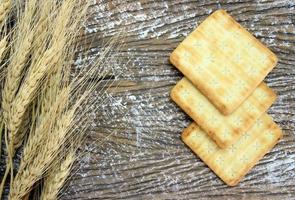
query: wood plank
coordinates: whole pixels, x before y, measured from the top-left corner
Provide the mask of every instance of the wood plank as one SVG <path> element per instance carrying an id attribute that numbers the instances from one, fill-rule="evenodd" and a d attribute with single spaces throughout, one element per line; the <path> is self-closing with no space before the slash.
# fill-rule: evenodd
<path id="1" fill-rule="evenodd" d="M 294 45 L 295 41 L 294 12 L 295 4 L 290 1 L 182 1 L 175 0 L 167 1 L 155 1 L 145 0 L 124 2 L 119 1 L 97 1 L 91 11 L 87 34 L 81 40 L 94 41 L 89 43 L 94 49 L 102 44 L 98 38 L 115 34 L 119 30 L 124 27 L 127 33 L 125 39 L 126 45 L 120 54 L 121 58 L 132 61 L 124 69 L 124 73 L 116 78 L 119 86 L 111 90 L 111 98 L 97 109 L 91 133 L 82 151 L 87 152 L 87 156 L 75 165 L 76 169 L 62 195 L 62 199 L 189 199 L 193 198 L 204 199 L 210 198 L 223 199 L 234 199 L 238 198 L 255 199 L 291 199 L 295 197 L 295 134 L 295 78 L 295 50 Z M 211 172 L 180 140 L 180 132 L 192 121 L 170 100 L 169 93 L 172 87 L 183 76 L 168 61 L 169 55 L 172 51 L 187 34 L 212 12 L 220 7 L 229 11 L 238 21 L 276 53 L 280 59 L 278 66 L 267 76 L 266 81 L 278 94 L 278 99 L 269 112 L 284 130 L 284 138 L 245 178 L 238 186 L 232 188 L 228 187 Z"/>
<path id="2" fill-rule="evenodd" d="M 86 141 L 81 150 L 84 156 L 75 164 L 74 169 L 67 185 L 61 195 L 61 199 L 206 199 L 210 198 L 219 199 L 295 199 L 295 66 L 295 17 L 294 13 L 295 3 L 287 0 L 262 0 L 252 1 L 232 0 L 228 1 L 202 0 L 198 1 L 190 0 L 181 1 L 177 0 L 164 0 L 160 1 L 148 0 L 127 1 L 117 0 L 94 0 L 90 11 L 85 35 L 80 38 L 83 45 L 91 48 L 92 54 L 97 54 L 102 51 L 101 46 L 113 35 L 124 29 L 126 34 L 125 45 L 120 52 L 114 52 L 115 57 L 120 58 L 121 62 L 112 63 L 117 72 L 114 74 L 117 86 L 112 88 L 102 104 L 99 98 L 99 88 L 90 100 L 94 111 L 88 116 L 94 119 Z M 266 83 L 278 93 L 278 99 L 269 111 L 275 120 L 284 130 L 284 137 L 276 147 L 257 164 L 238 186 L 231 188 L 227 186 L 198 158 L 180 141 L 180 133 L 192 120 L 177 106 L 170 100 L 169 93 L 172 87 L 183 76 L 169 62 L 168 58 L 173 49 L 199 24 L 211 13 L 218 8 L 224 8 L 232 15 L 245 27 L 279 56 L 279 62 L 276 68 L 267 76 Z M 129 60 L 128 66 L 122 65 Z"/>

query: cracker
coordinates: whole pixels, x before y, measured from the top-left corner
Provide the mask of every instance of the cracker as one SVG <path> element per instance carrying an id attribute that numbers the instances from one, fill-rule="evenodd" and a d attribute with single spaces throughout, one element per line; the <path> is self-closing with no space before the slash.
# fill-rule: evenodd
<path id="1" fill-rule="evenodd" d="M 186 78 L 184 78 L 171 90 L 171 98 L 194 120 L 201 128 L 205 130 L 208 134 L 221 148 L 225 148 L 232 144 L 255 123 L 255 122 L 272 104 L 276 98 L 276 94 L 265 83 L 261 83 L 249 97 L 230 115 L 224 115 L 218 111 L 216 107 Z"/>
<path id="2" fill-rule="evenodd" d="M 170 62 L 174 65 L 214 104 L 222 113 L 226 115 L 231 113 L 250 95 L 277 63 L 277 56 L 267 48 L 239 24 L 229 15 L 223 10 L 218 10 L 211 15 L 188 36 L 172 53 L 170 57 Z"/>
<path id="3" fill-rule="evenodd" d="M 218 176 L 227 184 L 230 186 L 236 185 L 247 173 L 267 152 L 271 150 L 282 136 L 282 130 L 273 122 L 271 117 L 266 114 L 264 114 L 247 133 L 246 133 L 234 144 L 230 148 L 224 149 L 219 148 L 211 138 L 201 129 L 200 129 L 196 123 L 192 123 L 188 128 L 186 128 L 182 134 L 182 139 L 186 145 L 190 147 L 192 151 L 198 155 L 215 173 Z"/>

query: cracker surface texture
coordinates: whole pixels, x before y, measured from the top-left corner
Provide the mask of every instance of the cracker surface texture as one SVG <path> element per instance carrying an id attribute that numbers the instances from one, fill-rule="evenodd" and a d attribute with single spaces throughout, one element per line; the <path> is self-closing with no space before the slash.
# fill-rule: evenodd
<path id="1" fill-rule="evenodd" d="M 187 78 L 184 78 L 178 82 L 171 92 L 171 97 L 197 124 L 222 148 L 226 148 L 232 144 L 255 123 L 255 122 L 272 104 L 276 100 L 276 95 L 265 83 L 261 83 L 247 99 L 232 113 L 228 115 L 223 115 Z"/>
<path id="2" fill-rule="evenodd" d="M 182 134 L 182 139 L 186 145 L 204 161 L 224 182 L 230 186 L 236 185 L 247 173 L 267 152 L 271 150 L 282 136 L 282 131 L 273 121 L 271 117 L 266 114 L 264 114 L 261 118 L 257 120 L 254 126 L 235 143 L 231 147 L 224 149 L 219 148 L 215 143 L 196 123 L 192 123 L 188 128 L 186 128 Z"/>
<path id="3" fill-rule="evenodd" d="M 225 10 L 218 10 L 212 14 L 195 29 L 172 53 L 170 57 L 171 63 L 177 67 L 222 113 L 226 115 L 231 113 L 238 108 L 243 101 L 248 97 L 263 80 L 269 72 L 273 69 L 277 62 L 277 56 L 272 52 L 232 18 Z"/>

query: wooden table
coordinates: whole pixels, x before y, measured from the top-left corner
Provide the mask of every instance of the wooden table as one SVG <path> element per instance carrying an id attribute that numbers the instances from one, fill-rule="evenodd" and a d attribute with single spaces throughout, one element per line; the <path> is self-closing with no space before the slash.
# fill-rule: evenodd
<path id="1" fill-rule="evenodd" d="M 125 45 L 116 55 L 129 61 L 128 65 L 117 64 L 118 70 L 124 73 L 115 76 L 118 86 L 108 94 L 110 98 L 101 104 L 95 115 L 95 120 L 86 142 L 82 149 L 86 153 L 75 165 L 73 174 L 61 197 L 63 199 L 222 199 L 295 199 L 295 25 L 295 0 L 267 0 L 245 1 L 239 0 L 229 1 L 217 0 L 213 1 L 173 0 L 156 1 L 148 0 L 130 0 L 102 1 L 96 0 L 90 11 L 91 16 L 86 29 L 87 33 L 86 41 L 91 41 L 94 50 L 101 46 L 106 36 L 113 35 L 123 28 L 126 36 Z M 169 96 L 170 90 L 183 75 L 168 62 L 169 55 L 178 44 L 201 22 L 211 13 L 219 8 L 226 9 L 240 23 L 276 53 L 279 58 L 279 62 L 276 68 L 267 76 L 266 83 L 278 93 L 278 99 L 269 112 L 284 131 L 284 137 L 275 148 L 260 161 L 243 180 L 237 187 L 228 187 L 196 156 L 184 145 L 180 138 L 180 133 L 192 120 L 177 106 L 172 102 Z"/>

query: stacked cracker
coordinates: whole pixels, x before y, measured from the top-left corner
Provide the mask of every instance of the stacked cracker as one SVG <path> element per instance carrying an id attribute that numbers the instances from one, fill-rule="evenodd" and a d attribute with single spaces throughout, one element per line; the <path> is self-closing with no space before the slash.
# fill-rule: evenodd
<path id="1" fill-rule="evenodd" d="M 282 136 L 281 130 L 266 112 L 276 99 L 276 94 L 262 81 L 277 63 L 277 58 L 274 54 L 247 31 L 223 10 L 218 10 L 211 15 L 174 50 L 170 57 L 170 61 L 186 76 L 172 89 L 171 97 L 194 121 L 182 134 L 183 141 L 226 183 L 231 186 L 236 185 L 241 179 L 277 142 Z"/>

